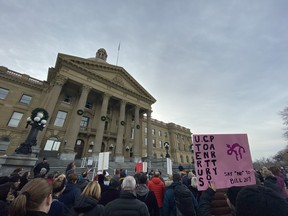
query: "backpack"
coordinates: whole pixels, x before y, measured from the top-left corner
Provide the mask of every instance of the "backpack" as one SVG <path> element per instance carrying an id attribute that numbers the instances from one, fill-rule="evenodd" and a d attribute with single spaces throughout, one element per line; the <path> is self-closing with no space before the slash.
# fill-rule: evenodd
<path id="1" fill-rule="evenodd" d="M 174 187 L 174 194 L 176 206 L 176 215 L 179 216 L 196 216 L 196 214 L 193 202 L 192 193 L 185 184 L 181 184 Z"/>

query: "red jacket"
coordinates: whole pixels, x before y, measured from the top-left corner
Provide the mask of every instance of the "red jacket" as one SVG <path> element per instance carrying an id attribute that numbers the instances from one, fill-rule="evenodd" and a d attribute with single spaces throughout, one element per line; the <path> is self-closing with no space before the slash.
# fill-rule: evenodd
<path id="1" fill-rule="evenodd" d="M 148 186 L 149 190 L 153 191 L 156 197 L 159 209 L 160 208 L 164 207 L 163 206 L 163 200 L 165 191 L 165 187 L 163 181 L 158 177 L 154 177 L 148 182 Z"/>

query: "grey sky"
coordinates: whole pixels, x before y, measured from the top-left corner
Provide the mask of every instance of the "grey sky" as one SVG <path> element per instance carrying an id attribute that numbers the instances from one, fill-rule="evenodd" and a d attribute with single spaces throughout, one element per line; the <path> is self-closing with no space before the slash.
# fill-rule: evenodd
<path id="1" fill-rule="evenodd" d="M 270 156 L 284 148 L 287 143 L 282 136 L 283 132 L 282 120 L 278 113 L 288 104 L 287 97 L 288 39 L 287 16 L 288 2 L 284 0 L 257 0 L 253 1 L 243 0 L 208 0 L 204 1 L 188 0 L 175 1 L 171 0 L 144 1 L 128 0 L 101 1 L 95 0 L 80 1 L 72 0 L 52 0 L 48 1 L 30 0 L 0 0 L 0 64 L 10 69 L 42 80 L 46 79 L 48 68 L 54 66 L 58 52 L 86 58 L 95 56 L 96 51 L 102 47 L 106 49 L 109 63 L 116 64 L 118 43 L 121 41 L 120 55 L 118 64 L 126 69 L 141 85 L 158 100 L 153 107 L 152 117 L 165 122 L 173 122 L 191 129 L 192 133 L 247 133 L 253 159 Z"/>

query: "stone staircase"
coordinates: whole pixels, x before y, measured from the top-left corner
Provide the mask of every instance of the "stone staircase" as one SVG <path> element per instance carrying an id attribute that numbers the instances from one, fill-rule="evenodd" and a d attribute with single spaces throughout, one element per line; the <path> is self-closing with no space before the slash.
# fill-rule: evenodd
<path id="1" fill-rule="evenodd" d="M 148 173 L 152 170 L 160 170 L 163 178 L 168 178 L 167 169 L 166 158 L 162 159 L 153 159 L 149 160 L 144 158 L 143 161 L 147 161 Z M 110 176 L 113 176 L 116 168 L 120 168 L 126 170 L 127 170 L 127 175 L 134 175 L 135 173 L 135 162 L 127 161 L 123 163 L 116 162 L 114 161 L 110 161 L 109 164 L 109 169 L 107 170 Z M 91 166 L 87 166 L 87 159 L 74 159 L 77 168 L 76 169 L 76 173 L 80 175 L 83 171 L 90 170 L 89 175 L 89 179 L 93 179 L 93 178 L 97 173 L 97 167 L 96 165 L 96 169 L 94 164 Z M 48 173 L 52 173 L 56 171 L 60 173 L 65 173 L 65 172 L 67 165 L 72 161 L 64 161 L 57 158 L 51 158 L 47 158 L 47 159 L 50 166 L 50 172 Z M 178 164 L 174 164 L 173 163 L 172 168 L 173 173 L 178 172 Z M 191 165 L 183 165 L 185 169 L 190 170 L 193 168 Z M 43 158 L 39 158 L 37 162 L 37 163 L 41 162 Z"/>

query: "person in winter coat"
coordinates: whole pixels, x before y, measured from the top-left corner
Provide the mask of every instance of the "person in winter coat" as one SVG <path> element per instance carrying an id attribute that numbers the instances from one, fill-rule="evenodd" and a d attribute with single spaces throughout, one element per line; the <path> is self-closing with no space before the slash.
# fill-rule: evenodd
<path id="1" fill-rule="evenodd" d="M 272 189 L 278 193 L 282 193 L 280 191 L 280 189 L 277 184 L 277 179 L 270 170 L 269 170 L 265 167 L 263 167 L 262 170 L 262 175 L 264 179 L 263 184 L 266 187 L 268 187 Z"/>
<path id="2" fill-rule="evenodd" d="M 280 192 L 285 199 L 287 199 L 288 197 L 287 190 L 286 192 L 286 187 L 285 183 L 284 178 L 278 167 L 274 166 L 272 167 L 269 168 L 269 169 L 275 177 L 277 181 L 277 186 L 279 187 L 280 191 Z"/>
<path id="3" fill-rule="evenodd" d="M 76 199 L 80 197 L 81 193 L 81 191 L 76 185 L 77 179 L 77 175 L 73 173 L 67 177 L 68 182 L 65 189 L 61 195 L 60 195 L 58 200 L 63 203 L 64 203 L 67 209 L 67 210 L 71 209 Z"/>
<path id="4" fill-rule="evenodd" d="M 14 175 L 9 177 L 9 181 L 7 183 L 0 185 L 0 200 L 10 203 L 17 195 L 17 190 L 20 183 L 20 178 L 21 178 L 18 174 L 14 174 Z"/>
<path id="5" fill-rule="evenodd" d="M 48 212 L 50 208 L 52 201 L 52 196 L 51 194 L 52 190 L 52 186 L 44 179 L 40 178 L 36 178 L 28 182 L 22 189 L 19 194 L 11 204 L 9 210 L 10 216 L 48 216 Z"/>
<path id="6" fill-rule="evenodd" d="M 90 182 L 88 178 L 88 172 L 86 171 L 84 171 L 78 179 L 77 181 L 77 185 L 80 189 L 82 192 L 84 189 L 89 183 Z"/>
<path id="7" fill-rule="evenodd" d="M 153 191 L 156 197 L 158 206 L 160 213 L 162 212 L 163 205 L 163 201 L 165 190 L 165 186 L 162 180 L 161 180 L 159 171 L 155 171 L 157 172 L 154 172 L 154 176 L 152 178 L 148 183 L 148 186 L 149 190 Z"/>
<path id="8" fill-rule="evenodd" d="M 44 157 L 42 162 L 38 163 L 33 170 L 34 172 L 34 178 L 39 177 L 40 177 L 40 171 L 46 169 L 44 175 L 44 176 L 50 171 L 50 167 L 48 162 L 46 158 Z M 43 173 L 42 174 L 43 176 Z"/>
<path id="9" fill-rule="evenodd" d="M 65 189 L 66 185 L 66 176 L 63 174 L 60 175 L 54 178 L 52 185 L 53 189 L 52 198 L 53 198 L 52 203 L 50 209 L 48 213 L 49 216 L 63 216 L 67 212 L 66 207 L 63 203 L 58 200 L 59 196 L 62 194 Z M 50 184 L 52 183 L 47 182 Z"/>
<path id="10" fill-rule="evenodd" d="M 145 173 L 141 172 L 136 174 L 135 173 L 136 184 L 137 182 L 136 191 L 137 198 L 146 204 L 148 208 L 150 216 L 159 216 L 160 214 L 158 205 L 156 197 L 153 191 L 150 191 L 146 184 L 147 182 L 147 177 Z"/>
<path id="11" fill-rule="evenodd" d="M 216 188 L 214 183 L 210 183 L 208 189 L 202 192 L 200 199 L 199 206 L 197 214 L 199 216 L 212 216 L 216 215 L 213 211 L 213 201 L 215 198 L 216 192 Z M 227 190 L 226 189 L 226 193 L 227 194 L 222 194 L 223 198 L 224 196 L 225 195 L 226 199 L 226 201 L 225 205 L 222 203 L 218 203 L 218 206 L 222 206 L 221 211 L 225 211 L 227 204 L 231 210 L 232 215 L 235 216 L 235 213 L 236 199 L 239 192 L 243 187 L 232 187 Z M 231 215 L 229 210 L 227 214 Z"/>
<path id="12" fill-rule="evenodd" d="M 88 184 L 83 191 L 80 197 L 74 203 L 72 212 L 70 212 L 69 216 L 77 215 L 90 216 L 100 216 L 104 215 L 104 206 L 100 204 L 99 205 L 99 201 L 101 196 L 101 188 L 98 182 L 94 181 Z"/>
<path id="13" fill-rule="evenodd" d="M 173 177 L 173 181 L 172 184 L 168 187 L 167 188 L 164 196 L 163 209 L 163 215 L 168 216 L 175 216 L 177 215 L 177 211 L 175 199 L 174 190 L 178 185 L 182 185 L 186 187 L 186 186 L 182 184 L 181 175 L 178 173 L 174 173 L 172 179 Z M 191 194 L 191 198 L 193 202 L 192 206 L 187 206 L 187 208 L 195 208 L 195 212 L 198 207 L 198 203 L 191 191 L 187 188 Z"/>
<path id="14" fill-rule="evenodd" d="M 136 184 L 135 178 L 132 176 L 128 176 L 126 177 L 125 177 L 122 183 L 122 190 L 119 198 L 112 201 L 107 204 L 104 209 L 104 215 L 107 216 L 132 215 L 135 216 L 149 216 L 149 212 L 147 207 L 145 203 L 137 199 L 135 192 Z"/>
<path id="15" fill-rule="evenodd" d="M 108 203 L 120 197 L 120 182 L 118 177 L 118 179 L 113 177 L 110 181 L 109 184 L 107 191 L 101 192 L 101 198 L 99 204 L 101 204 L 105 206 Z"/>

